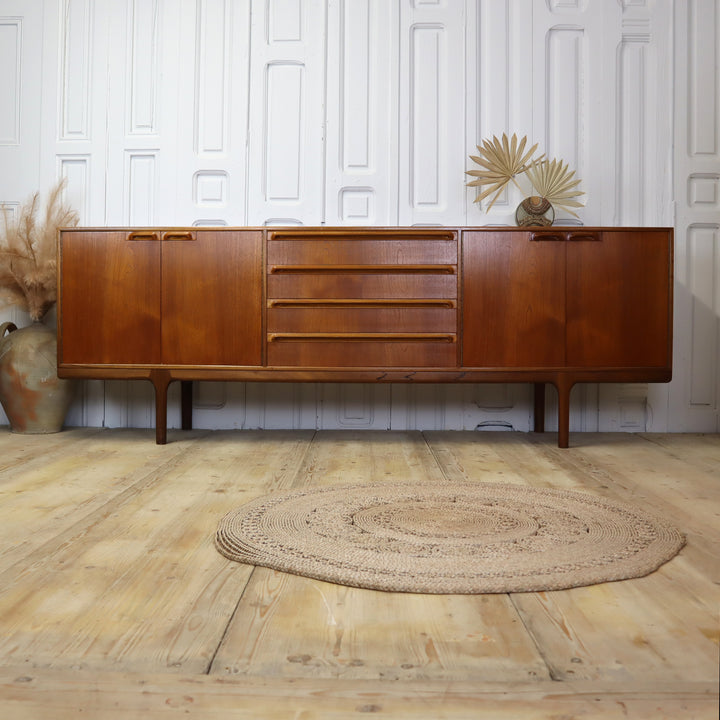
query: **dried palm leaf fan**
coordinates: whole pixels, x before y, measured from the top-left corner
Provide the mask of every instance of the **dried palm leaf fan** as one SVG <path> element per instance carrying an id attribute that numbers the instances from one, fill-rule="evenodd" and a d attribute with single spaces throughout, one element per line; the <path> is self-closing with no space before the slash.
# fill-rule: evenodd
<path id="1" fill-rule="evenodd" d="M 471 186 L 490 186 L 476 197 L 475 202 L 480 202 L 488 196 L 495 193 L 485 212 L 489 211 L 507 184 L 512 181 L 520 190 L 519 184 L 514 180 L 516 176 L 527 172 L 537 147 L 537 143 L 525 152 L 528 137 L 524 136 L 518 143 L 517 135 L 513 134 L 511 139 L 504 133 L 501 141 L 494 135 L 491 141 L 483 139 L 482 146 L 477 146 L 480 156 L 470 156 L 473 161 L 485 169 L 467 171 L 467 174 L 477 178 L 466 185 Z"/>
<path id="2" fill-rule="evenodd" d="M 576 171 L 569 171 L 567 164 L 563 164 L 563 160 L 555 160 L 550 161 L 546 160 L 533 161 L 527 171 L 527 175 L 533 187 L 540 196 L 548 201 L 554 206 L 565 210 L 577 218 L 578 214 L 569 208 L 573 207 L 584 207 L 575 198 L 586 193 L 576 189 L 582 180 L 578 179 L 573 180 Z"/>
<path id="3" fill-rule="evenodd" d="M 518 225 L 551 225 L 554 218 L 554 207 L 562 208 L 577 217 L 571 207 L 583 207 L 575 198 L 585 193 L 577 189 L 581 181 L 574 178 L 575 171 L 569 171 L 568 166 L 561 160 L 548 160 L 543 153 L 537 158 L 533 157 L 537 147 L 537 143 L 526 151 L 527 136 L 518 141 L 515 133 L 510 140 L 504 133 L 501 140 L 495 136 L 478 146 L 479 156 L 470 156 L 475 163 L 481 166 L 483 170 L 471 170 L 466 173 L 477 178 L 466 185 L 477 187 L 488 186 L 474 199 L 477 203 L 489 196 L 494 195 L 485 211 L 489 211 L 503 190 L 511 181 L 523 192 L 515 177 L 525 174 L 534 192 L 519 204 L 516 214 Z"/>

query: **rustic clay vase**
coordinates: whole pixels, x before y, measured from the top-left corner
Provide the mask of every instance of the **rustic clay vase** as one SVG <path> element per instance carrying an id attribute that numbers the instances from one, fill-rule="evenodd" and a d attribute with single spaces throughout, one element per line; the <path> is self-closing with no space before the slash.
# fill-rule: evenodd
<path id="1" fill-rule="evenodd" d="M 0 402 L 9 420 L 12 431 L 19 433 L 53 433 L 61 430 L 72 398 L 73 382 L 57 377 L 57 343 L 55 331 L 39 322 L 18 330 L 12 322 L 5 322 L 0 327 Z"/>

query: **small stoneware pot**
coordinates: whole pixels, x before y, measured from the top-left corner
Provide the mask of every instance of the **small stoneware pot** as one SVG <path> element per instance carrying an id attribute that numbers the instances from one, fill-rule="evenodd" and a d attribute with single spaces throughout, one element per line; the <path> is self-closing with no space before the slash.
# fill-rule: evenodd
<path id="1" fill-rule="evenodd" d="M 524 199 L 518 206 L 516 210 L 516 224 L 521 227 L 540 226 L 546 227 L 553 224 L 555 215 L 553 206 L 546 198 L 537 196 L 531 196 Z"/>

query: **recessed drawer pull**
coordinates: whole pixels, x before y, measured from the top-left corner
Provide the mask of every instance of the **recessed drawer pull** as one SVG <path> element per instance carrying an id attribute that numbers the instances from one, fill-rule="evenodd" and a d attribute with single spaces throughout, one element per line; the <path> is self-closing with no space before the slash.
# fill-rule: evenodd
<path id="1" fill-rule="evenodd" d="M 341 342 L 368 341 L 391 342 L 429 342 L 456 343 L 456 335 L 445 333 L 268 333 L 267 338 L 268 342 Z"/>
<path id="2" fill-rule="evenodd" d="M 600 241 L 600 235 L 596 233 L 581 233 L 571 232 L 567 234 L 570 241 L 576 241 L 580 242 L 589 241 Z"/>
<path id="3" fill-rule="evenodd" d="M 566 236 L 564 233 L 542 232 L 532 232 L 530 236 L 530 241 L 557 242 L 563 242 L 566 240 Z"/>
<path id="4" fill-rule="evenodd" d="M 267 303 L 267 308 L 395 308 L 456 308 L 456 301 L 452 299 L 354 299 L 337 299 L 327 298 L 323 299 L 311 298 L 301 298 L 299 299 L 270 299 Z"/>
<path id="5" fill-rule="evenodd" d="M 407 274 L 456 274 L 456 265 L 435 264 L 377 265 L 325 265 L 314 264 L 310 265 L 270 265 L 269 274 Z"/>
<path id="6" fill-rule="evenodd" d="M 164 241 L 191 241 L 195 240 L 195 234 L 191 231 L 168 231 L 163 234 L 162 239 Z"/>
<path id="7" fill-rule="evenodd" d="M 145 230 L 141 230 L 139 231 L 133 231 L 128 233 L 127 238 L 128 241 L 158 241 L 160 237 L 158 232 Z"/>

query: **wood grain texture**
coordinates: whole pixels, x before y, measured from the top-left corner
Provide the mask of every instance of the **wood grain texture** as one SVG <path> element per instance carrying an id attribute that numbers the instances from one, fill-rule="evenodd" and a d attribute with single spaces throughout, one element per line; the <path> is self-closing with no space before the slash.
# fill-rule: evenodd
<path id="1" fill-rule="evenodd" d="M 120 230 L 79 231 L 62 232 L 60 239 L 58 322 L 59 363 L 88 363 L 153 364 L 161 361 L 161 290 L 159 281 L 161 270 L 161 243 L 157 232 L 135 240 L 129 239 L 130 233 Z"/>
<path id="2" fill-rule="evenodd" d="M 405 719 L 498 717 L 503 718 L 716 718 L 718 696 L 719 498 L 720 436 L 582 434 L 568 451 L 557 450 L 551 436 L 512 433 L 408 432 L 171 432 L 173 443 L 159 447 L 148 441 L 153 431 L 74 430 L 51 436 L 16 436 L 0 429 L 0 702 L 5 716 L 14 718 L 152 718 L 174 713 L 201 718 L 346 718 L 364 714 Z M 646 578 L 549 593 L 473 596 L 431 596 L 387 593 L 344 587 L 230 562 L 216 552 L 211 541 L 220 516 L 245 501 L 274 490 L 356 483 L 378 483 L 405 478 L 441 483 L 447 478 L 566 488 L 639 504 L 671 521 L 687 534 L 688 544 L 677 557 Z"/>
<path id="3" fill-rule="evenodd" d="M 463 332 L 462 365 L 466 367 L 562 367 L 565 363 L 565 316 L 566 284 L 565 255 L 565 241 L 531 242 L 531 232 L 464 232 L 462 243 L 462 312 Z"/>
<path id="4" fill-rule="evenodd" d="M 162 301 L 163 305 L 162 344 L 164 362 L 187 365 L 262 365 L 262 233 L 253 231 L 239 232 L 202 230 L 193 233 L 193 240 L 162 240 Z"/>

